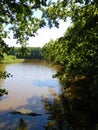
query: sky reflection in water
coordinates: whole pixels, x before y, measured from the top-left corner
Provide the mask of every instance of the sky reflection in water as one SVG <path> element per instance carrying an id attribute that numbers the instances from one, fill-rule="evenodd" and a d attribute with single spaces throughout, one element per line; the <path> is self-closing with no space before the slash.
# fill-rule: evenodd
<path id="1" fill-rule="evenodd" d="M 22 118 L 26 120 L 27 120 L 28 124 L 29 130 L 41 130 L 45 129 L 42 127 L 46 124 L 48 115 L 44 114 L 46 113 L 43 102 L 42 103 L 43 98 L 47 98 L 45 97 L 52 98 L 50 93 L 60 92 L 60 85 L 57 79 L 53 79 L 51 76 L 57 72 L 52 68 L 49 68 L 48 66 L 40 64 L 30 63 L 19 63 L 17 64 L 11 64 L 6 66 L 6 70 L 12 74 L 13 76 L 13 78 L 9 78 L 4 81 L 3 80 L 2 87 L 3 87 L 7 89 L 9 94 L 6 96 L 2 97 L 1 101 L 0 102 L 0 117 L 3 117 L 1 118 L 0 119 L 0 130 L 8 130 L 5 128 L 13 128 L 17 127 L 17 124 L 19 124 L 19 119 Z M 41 114 L 41 116 L 32 117 L 28 116 L 20 115 L 12 115 L 10 112 L 15 110 L 29 112 L 33 112 Z"/>

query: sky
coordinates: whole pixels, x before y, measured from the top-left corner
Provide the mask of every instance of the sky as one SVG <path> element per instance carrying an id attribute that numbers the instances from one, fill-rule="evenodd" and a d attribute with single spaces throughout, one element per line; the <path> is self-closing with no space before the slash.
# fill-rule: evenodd
<path id="1" fill-rule="evenodd" d="M 28 41 L 27 40 L 28 46 L 35 47 L 42 47 L 48 42 L 52 39 L 52 40 L 56 40 L 58 38 L 62 37 L 65 33 L 67 29 L 70 25 L 71 23 L 69 18 L 67 21 L 68 22 L 63 22 L 63 20 L 60 20 L 59 28 L 54 27 L 50 29 L 47 27 L 46 27 L 39 29 L 37 33 L 39 34 L 35 37 L 30 37 Z M 19 47 L 20 45 L 21 44 L 16 44 L 16 40 L 11 37 L 14 37 L 10 35 L 11 38 L 9 39 L 7 38 L 3 40 L 7 43 L 5 44 L 8 44 L 11 48 L 12 46 Z M 41 12 L 37 11 L 36 11 L 34 15 L 39 18 L 40 18 L 41 14 Z M 58 0 L 51 0 L 55 2 Z"/>
<path id="2" fill-rule="evenodd" d="M 35 37 L 30 37 L 28 41 L 27 41 L 29 45 L 27 46 L 36 47 L 42 47 L 48 42 L 52 39 L 52 40 L 56 40 L 57 38 L 62 37 L 65 33 L 67 29 L 70 25 L 70 21 L 68 19 L 68 22 L 66 22 L 60 21 L 60 24 L 59 28 L 54 27 L 50 29 L 46 27 L 42 28 L 38 30 L 38 35 Z M 4 40 L 6 43 L 7 44 L 11 47 L 13 46 L 18 47 L 20 46 L 20 44 L 16 44 L 16 40 L 12 38 L 10 39 L 7 38 Z"/>

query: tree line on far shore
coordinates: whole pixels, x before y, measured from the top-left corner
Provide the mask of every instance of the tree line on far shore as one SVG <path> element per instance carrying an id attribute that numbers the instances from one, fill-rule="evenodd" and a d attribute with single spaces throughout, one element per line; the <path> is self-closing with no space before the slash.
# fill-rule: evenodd
<path id="1" fill-rule="evenodd" d="M 9 54 L 15 56 L 16 56 L 16 58 L 30 59 L 41 59 L 39 60 L 43 59 L 43 53 L 42 55 L 43 49 L 40 47 L 12 47 Z"/>
<path id="2" fill-rule="evenodd" d="M 38 60 L 42 60 L 43 58 L 43 48 L 39 47 L 24 47 L 26 48 L 22 47 L 9 47 L 9 49 L 8 53 L 3 53 L 2 58 L 0 58 L 0 62 L 4 63 L 9 62 L 9 63 L 11 62 L 15 62 L 18 61 L 16 60 L 21 61 L 21 59 L 32 59 L 36 60 L 34 59 Z"/>

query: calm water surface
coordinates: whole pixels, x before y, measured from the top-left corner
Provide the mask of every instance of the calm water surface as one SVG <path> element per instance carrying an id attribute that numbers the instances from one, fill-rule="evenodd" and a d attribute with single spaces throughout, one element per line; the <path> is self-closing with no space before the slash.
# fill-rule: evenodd
<path id="1" fill-rule="evenodd" d="M 60 84 L 58 80 L 52 78 L 52 75 L 56 73 L 56 70 L 52 68 L 51 68 L 45 64 L 40 63 L 36 62 L 37 63 L 31 62 L 28 62 L 24 63 L 10 64 L 4 65 L 0 65 L 0 70 L 5 70 L 13 75 L 13 77 L 9 78 L 8 78 L 5 80 L 0 80 L 2 88 L 6 88 L 7 92 L 8 90 L 8 95 L 6 95 L 1 98 L 0 105 L 0 130 L 8 130 L 9 128 L 12 130 L 16 130 L 17 127 L 18 129 L 19 124 L 19 120 L 21 119 L 25 120 L 28 126 L 28 130 L 44 130 L 44 127 L 47 123 L 48 114 L 46 114 L 46 112 L 44 108 L 44 104 L 43 100 L 44 98 L 48 98 L 52 101 L 54 96 L 52 95 L 55 95 L 60 92 Z M 20 112 L 32 112 L 37 113 L 42 115 L 38 116 L 34 116 L 20 115 L 19 114 L 15 115 L 10 112 L 14 111 L 16 110 Z"/>

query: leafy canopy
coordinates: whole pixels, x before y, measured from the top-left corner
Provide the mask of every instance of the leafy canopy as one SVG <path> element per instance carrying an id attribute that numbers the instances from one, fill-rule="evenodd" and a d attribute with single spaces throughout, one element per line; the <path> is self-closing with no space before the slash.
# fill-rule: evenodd
<path id="1" fill-rule="evenodd" d="M 65 67 L 66 68 L 62 71 L 63 73 L 63 77 L 61 74 L 61 78 L 63 79 L 70 78 L 83 75 L 87 77 L 97 75 L 98 69 L 98 3 L 96 0 L 92 1 L 88 0 L 79 1 L 79 0 L 74 1 L 74 0 L 67 1 L 63 1 L 59 0 L 56 4 L 50 6 L 47 10 L 48 13 L 45 14 L 45 17 L 49 19 L 56 20 L 60 19 L 66 20 L 66 17 L 70 17 L 72 21 L 72 26 L 70 26 L 64 36 L 64 37 L 58 39 L 53 43 L 51 45 L 51 42 L 44 46 L 44 48 L 45 52 L 46 50 L 47 56 L 47 60 L 48 58 L 56 63 L 59 63 Z M 48 49 L 45 50 L 46 49 L 45 48 L 49 48 Z M 55 17 L 55 18 L 53 17 L 54 15 Z M 54 12 L 52 11 L 55 10 Z M 60 14 L 63 13 L 62 15 Z"/>
<path id="2" fill-rule="evenodd" d="M 44 23 L 42 23 L 41 19 L 40 19 L 33 14 L 38 10 L 38 12 L 42 8 L 48 5 L 48 2 L 45 0 L 9 0 L 11 1 L 5 0 L 1 0 L 0 3 L 0 37 L 4 37 L 8 34 L 6 33 L 12 30 L 13 32 L 13 37 L 19 40 L 16 41 L 19 42 L 21 44 L 25 44 L 26 40 L 28 40 L 29 36 L 31 36 L 35 35 L 36 32 L 39 27 L 43 26 Z"/>
<path id="3" fill-rule="evenodd" d="M 4 57 L 4 53 L 6 53 L 8 54 L 10 50 L 6 44 L 3 39 L 4 38 L 9 37 L 7 36 L 11 33 L 13 34 L 13 38 L 17 39 L 17 43 L 23 44 L 22 45 L 25 50 L 26 43 L 27 45 L 26 41 L 28 40 L 29 36 L 33 36 L 35 35 L 37 30 L 41 27 L 45 25 L 45 24 L 42 19 L 39 18 L 35 16 L 35 12 L 38 10 L 39 11 L 41 11 L 42 8 L 48 6 L 49 2 L 48 4 L 47 0 L 0 0 L 0 59 L 1 61 Z M 10 76 L 11 75 L 6 72 L 0 72 L 0 78 L 6 78 Z M 4 89 L 0 89 L 0 96 L 2 96 L 5 92 L 5 94 L 7 93 Z"/>
<path id="4" fill-rule="evenodd" d="M 0 54 L 0 58 L 2 58 L 3 51 L 7 47 L 3 40 L 3 38 L 7 36 L 7 31 L 12 31 L 13 33 L 14 38 L 16 38 L 18 42 L 22 44 L 24 50 L 26 45 L 26 41 L 28 40 L 29 36 L 34 36 L 37 30 L 41 27 L 46 26 L 44 25 L 49 25 L 50 29 L 54 25 L 59 28 L 59 19 L 63 19 L 65 22 L 67 17 L 70 17 L 72 21 L 73 25 L 73 26 L 68 29 L 64 37 L 57 40 L 54 45 L 52 41 L 50 42 L 51 46 L 47 44 L 44 48 L 45 51 L 46 49 L 47 54 L 46 54 L 48 59 L 51 59 L 50 58 L 56 62 L 66 66 L 63 72 L 63 78 L 68 77 L 74 77 L 78 75 L 84 75 L 88 76 L 89 74 L 93 76 L 97 74 L 98 68 L 98 57 L 97 59 L 98 51 L 98 44 L 97 46 L 98 40 L 98 1 L 96 0 L 57 0 L 57 2 L 53 2 L 46 0 L 16 0 L 12 1 L 5 0 L 1 0 L 0 3 L 0 47 L 1 45 Z M 42 14 L 40 18 L 35 16 L 35 11 L 39 11 L 43 13 Z"/>

